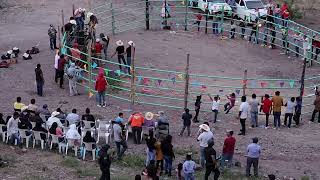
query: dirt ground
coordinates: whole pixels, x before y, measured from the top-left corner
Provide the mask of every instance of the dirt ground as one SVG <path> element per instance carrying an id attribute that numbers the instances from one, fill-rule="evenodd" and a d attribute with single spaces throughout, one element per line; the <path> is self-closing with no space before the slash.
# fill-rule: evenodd
<path id="1" fill-rule="evenodd" d="M 47 31 L 49 24 L 57 25 L 61 22 L 60 12 L 62 8 L 67 18 L 71 11 L 72 3 L 87 6 L 84 0 L 71 1 L 27 0 L 10 1 L 11 7 L 0 11 L 0 49 L 2 53 L 15 45 L 24 51 L 40 42 L 40 54 L 34 55 L 32 61 L 24 61 L 19 57 L 20 62 L 7 69 L 0 69 L 0 111 L 6 115 L 12 113 L 12 106 L 17 96 L 21 96 L 23 102 L 28 103 L 31 98 L 36 98 L 38 105 L 48 104 L 51 110 L 60 106 L 69 111 L 73 108 L 77 108 L 82 115 L 86 107 L 90 107 L 93 113 L 108 119 L 114 118 L 119 111 L 125 111 L 125 117 L 128 117 L 128 103 L 110 98 L 111 107 L 103 108 L 96 107 L 94 99 L 89 99 L 84 90 L 80 89 L 82 95 L 77 97 L 69 97 L 67 88 L 62 91 L 54 81 L 54 53 L 49 50 Z M 144 31 L 136 30 L 111 37 L 110 54 L 114 48 L 116 39 L 121 39 L 125 42 L 132 39 L 138 47 L 136 56 L 138 65 L 148 65 L 167 70 L 183 70 L 186 57 L 186 53 L 191 53 L 191 72 L 204 74 L 242 77 L 243 69 L 248 69 L 249 76 L 253 77 L 286 78 L 299 78 L 301 71 L 301 61 L 294 58 L 288 59 L 284 56 L 279 56 L 280 50 L 271 51 L 243 41 L 237 40 L 232 41 L 228 40 L 222 41 L 215 37 L 209 36 L 202 33 L 192 35 L 179 31 L 175 34 L 165 31 Z M 245 137 L 236 136 L 237 142 L 234 160 L 241 162 L 241 168 L 234 168 L 243 174 L 245 169 L 245 156 L 246 146 L 251 142 L 251 138 L 257 136 L 262 147 L 262 156 L 260 162 L 260 175 L 262 176 L 272 173 L 282 180 L 284 176 L 299 179 L 303 176 L 307 176 L 314 180 L 320 179 L 320 163 L 319 124 L 308 124 L 309 116 L 303 116 L 302 125 L 298 128 L 294 127 L 290 129 L 283 128 L 279 131 L 271 129 L 266 130 L 262 128 L 250 129 Z M 75 163 L 72 167 L 64 165 L 65 158 L 55 152 L 36 150 L 29 150 L 24 154 L 18 149 L 13 150 L 7 145 L 0 143 L 1 155 L 14 165 L 0 169 L 1 179 L 92 179 L 97 178 L 98 168 L 94 162 L 87 161 Z M 180 117 L 182 112 L 173 109 L 139 105 L 135 108 L 144 112 L 149 111 L 156 112 L 164 109 L 170 118 L 171 126 L 171 132 L 174 137 L 174 144 L 178 157 L 174 163 L 175 167 L 184 157 L 184 153 L 188 151 L 198 151 L 198 144 L 195 139 L 198 124 L 192 124 L 193 137 L 178 137 L 177 134 L 181 127 Z M 234 115 L 225 115 L 221 112 L 218 123 L 211 126 L 215 134 L 215 148 L 220 155 L 226 130 L 231 128 L 237 133 L 240 126 Z M 44 97 L 36 97 L 34 83 L 34 69 L 37 63 L 41 63 L 45 78 Z M 112 171 L 115 179 L 133 179 L 126 175 L 133 175 L 139 173 L 142 167 L 129 168 L 124 172 L 121 166 L 115 165 Z M 145 145 L 134 146 L 130 140 L 128 152 L 138 155 L 145 151 Z M 94 171 L 83 178 L 78 167 L 87 167 Z M 318 65 L 307 70 L 307 75 L 311 76 L 317 73 Z M 209 117 L 203 112 L 200 119 L 205 120 Z M 263 125 L 264 118 L 260 116 L 260 121 Z"/>

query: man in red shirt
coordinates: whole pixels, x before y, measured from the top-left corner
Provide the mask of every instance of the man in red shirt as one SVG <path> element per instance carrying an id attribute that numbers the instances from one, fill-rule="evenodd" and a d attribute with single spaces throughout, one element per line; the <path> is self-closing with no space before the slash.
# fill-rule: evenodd
<path id="1" fill-rule="evenodd" d="M 104 72 L 102 71 L 101 73 L 100 71 L 96 80 L 95 89 L 98 93 L 97 100 L 97 104 L 98 102 L 97 106 L 100 107 L 106 107 L 105 96 L 106 87 L 108 84 L 104 76 Z"/>
<path id="2" fill-rule="evenodd" d="M 133 113 L 129 118 L 129 122 L 127 122 L 131 125 L 132 129 L 132 131 L 135 145 L 136 144 L 140 144 L 141 138 L 142 126 L 144 122 L 144 117 L 141 112 L 137 112 Z"/>
<path id="3" fill-rule="evenodd" d="M 234 153 L 235 146 L 236 140 L 233 136 L 233 132 L 234 131 L 230 130 L 227 132 L 227 136 L 224 142 L 222 157 L 221 165 L 223 169 L 224 167 L 224 163 L 227 162 L 227 167 L 230 167 L 232 165 L 232 161 Z"/>
<path id="4" fill-rule="evenodd" d="M 58 61 L 58 73 L 60 80 L 60 88 L 63 89 L 64 89 L 63 85 L 64 79 L 64 68 L 67 61 L 66 60 L 64 55 L 62 55 L 64 54 L 60 55 L 60 57 Z"/>
<path id="5" fill-rule="evenodd" d="M 266 123 L 265 128 L 268 129 L 269 121 L 269 115 L 271 114 L 272 108 L 272 101 L 268 98 L 270 98 L 268 94 L 265 94 L 265 97 L 263 101 L 262 102 L 262 109 L 266 116 Z"/>

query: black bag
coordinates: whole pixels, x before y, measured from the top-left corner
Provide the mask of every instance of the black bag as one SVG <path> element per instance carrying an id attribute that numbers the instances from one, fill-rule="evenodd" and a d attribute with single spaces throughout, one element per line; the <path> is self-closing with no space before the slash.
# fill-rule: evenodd
<path id="1" fill-rule="evenodd" d="M 36 47 L 32 47 L 31 52 L 30 50 L 30 54 L 38 54 L 40 52 L 38 48 Z"/>

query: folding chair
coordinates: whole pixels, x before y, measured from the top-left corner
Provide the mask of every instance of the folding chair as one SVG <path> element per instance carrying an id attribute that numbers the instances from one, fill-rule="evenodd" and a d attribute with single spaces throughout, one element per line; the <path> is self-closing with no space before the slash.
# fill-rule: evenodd
<path id="1" fill-rule="evenodd" d="M 86 152 L 87 151 L 91 151 L 92 153 L 93 160 L 95 160 L 95 158 L 96 148 L 93 148 L 93 145 L 95 145 L 95 143 L 87 143 L 83 142 L 84 146 L 85 144 L 83 151 L 83 160 L 85 160 Z"/>
<path id="2" fill-rule="evenodd" d="M 0 133 L 2 137 L 2 141 L 5 142 L 6 140 L 7 132 L 5 131 L 3 131 L 3 127 L 6 127 L 6 125 L 2 124 L 0 126 Z"/>
<path id="3" fill-rule="evenodd" d="M 45 133 L 36 131 L 33 131 L 33 148 L 35 148 L 36 141 L 40 141 L 41 145 L 41 149 L 43 150 L 44 149 L 44 145 L 45 141 L 41 138 L 41 134 L 45 134 L 46 135 Z"/>
<path id="4" fill-rule="evenodd" d="M 77 157 L 77 153 L 78 147 L 79 146 L 75 145 L 75 141 L 77 140 L 73 139 L 67 139 L 66 151 L 66 155 L 67 155 L 68 149 L 69 147 L 73 147 L 74 148 L 75 156 L 76 157 Z"/>
<path id="5" fill-rule="evenodd" d="M 29 134 L 31 135 L 27 135 L 27 131 L 29 130 L 22 129 L 17 130 L 19 131 L 19 135 L 21 140 L 23 141 L 23 139 L 26 139 L 26 148 L 30 147 L 29 146 L 29 141 L 32 135 L 32 133 Z"/>
<path id="6" fill-rule="evenodd" d="M 103 121 L 97 120 L 98 128 L 96 128 L 97 130 L 98 135 L 97 139 L 97 143 L 99 142 L 100 138 L 100 137 L 104 137 L 105 135 L 105 133 L 110 133 L 110 129 L 111 125 L 110 122 L 106 121 Z"/>

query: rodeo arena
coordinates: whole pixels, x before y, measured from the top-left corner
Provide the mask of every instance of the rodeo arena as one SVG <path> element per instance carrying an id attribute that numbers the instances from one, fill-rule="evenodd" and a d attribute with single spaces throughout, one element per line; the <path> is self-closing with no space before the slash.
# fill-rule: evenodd
<path id="1" fill-rule="evenodd" d="M 320 180 L 320 88 L 319 59 L 320 47 L 320 32 L 296 22 L 295 9 L 289 1 L 259 0 L 79 0 L 71 1 L 27 0 L 0 12 L 4 14 L 0 29 L 0 51 L 1 55 L 0 70 L 1 95 L 0 116 L 0 180 L 20 179 L 49 179 L 152 180 L 165 179 L 188 180 L 217 179 L 226 180 Z M 320 23 L 319 18 L 314 24 Z"/>

